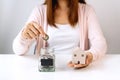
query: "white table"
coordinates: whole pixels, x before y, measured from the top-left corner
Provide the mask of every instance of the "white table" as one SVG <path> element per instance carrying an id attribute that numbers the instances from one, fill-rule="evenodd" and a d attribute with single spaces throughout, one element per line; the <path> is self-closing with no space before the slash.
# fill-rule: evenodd
<path id="1" fill-rule="evenodd" d="M 39 72 L 38 69 L 38 57 L 32 55 L 26 56 L 20 56 L 14 55 L 10 54 L 12 55 L 0 55 L 0 80 L 120 80 L 120 55 L 114 55 L 110 54 L 105 56 L 105 58 L 100 61 L 93 62 L 91 65 L 86 68 L 77 70 L 67 67 L 67 62 L 70 61 L 71 57 L 70 55 L 56 55 L 56 72 Z"/>

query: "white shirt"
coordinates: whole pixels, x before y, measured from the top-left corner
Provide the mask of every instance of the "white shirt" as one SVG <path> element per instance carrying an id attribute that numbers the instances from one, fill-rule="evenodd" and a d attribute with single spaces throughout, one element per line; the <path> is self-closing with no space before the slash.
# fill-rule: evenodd
<path id="1" fill-rule="evenodd" d="M 80 35 L 79 32 L 80 34 L 80 29 L 78 25 L 78 24 L 74 27 L 76 28 L 71 27 L 71 25 L 70 24 L 60 25 L 62 24 L 57 24 L 55 25 L 59 28 L 51 27 L 49 24 L 48 27 L 47 33 L 49 36 L 49 41 L 48 39 L 49 49 L 54 49 L 54 53 L 67 54 L 71 54 L 73 49 L 74 48 L 78 46 L 79 46 Z"/>

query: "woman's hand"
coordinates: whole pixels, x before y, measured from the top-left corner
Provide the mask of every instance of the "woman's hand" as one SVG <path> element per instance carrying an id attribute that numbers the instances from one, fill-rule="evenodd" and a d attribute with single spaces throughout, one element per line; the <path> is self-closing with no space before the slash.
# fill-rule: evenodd
<path id="1" fill-rule="evenodd" d="M 43 37 L 45 34 L 45 33 L 41 26 L 39 26 L 36 22 L 32 22 L 27 24 L 22 32 L 22 37 L 26 39 L 32 39 L 37 37 L 41 34 Z"/>
<path id="2" fill-rule="evenodd" d="M 72 62 L 71 60 L 68 64 L 69 67 L 77 68 L 75 69 L 87 67 L 92 61 L 93 60 L 93 56 L 92 53 L 88 52 L 87 53 L 85 64 L 76 64 L 72 63 Z"/>

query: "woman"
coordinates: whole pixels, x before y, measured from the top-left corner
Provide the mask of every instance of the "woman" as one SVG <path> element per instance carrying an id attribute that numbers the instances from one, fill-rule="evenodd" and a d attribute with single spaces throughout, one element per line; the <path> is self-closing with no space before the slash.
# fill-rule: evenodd
<path id="1" fill-rule="evenodd" d="M 72 49 L 78 47 L 83 50 L 87 53 L 86 64 L 83 65 L 79 64 L 78 65 L 71 62 L 70 61 L 68 65 L 72 67 L 79 68 L 88 66 L 93 61 L 98 59 L 103 56 L 106 52 L 107 48 L 106 41 L 103 35 L 98 22 L 95 12 L 92 7 L 87 4 L 86 4 L 85 0 L 46 0 L 44 5 L 40 5 L 36 7 L 33 11 L 26 24 L 24 28 L 23 28 L 15 39 L 13 43 L 13 49 L 16 54 L 22 55 L 27 53 L 32 43 L 36 41 L 37 42 L 36 49 L 36 53 L 37 55 L 40 51 L 40 49 L 42 46 L 43 41 L 41 37 L 45 36 L 47 33 L 49 36 L 49 41 L 48 39 L 49 48 L 54 48 L 55 53 L 72 53 Z"/>

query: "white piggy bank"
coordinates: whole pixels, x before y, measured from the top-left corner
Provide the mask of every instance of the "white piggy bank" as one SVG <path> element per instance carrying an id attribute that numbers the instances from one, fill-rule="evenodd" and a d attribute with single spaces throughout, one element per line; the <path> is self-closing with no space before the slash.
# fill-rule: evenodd
<path id="1" fill-rule="evenodd" d="M 78 47 L 73 50 L 72 58 L 72 62 L 76 64 L 85 64 L 86 59 L 86 55 L 85 51 L 82 50 Z"/>

